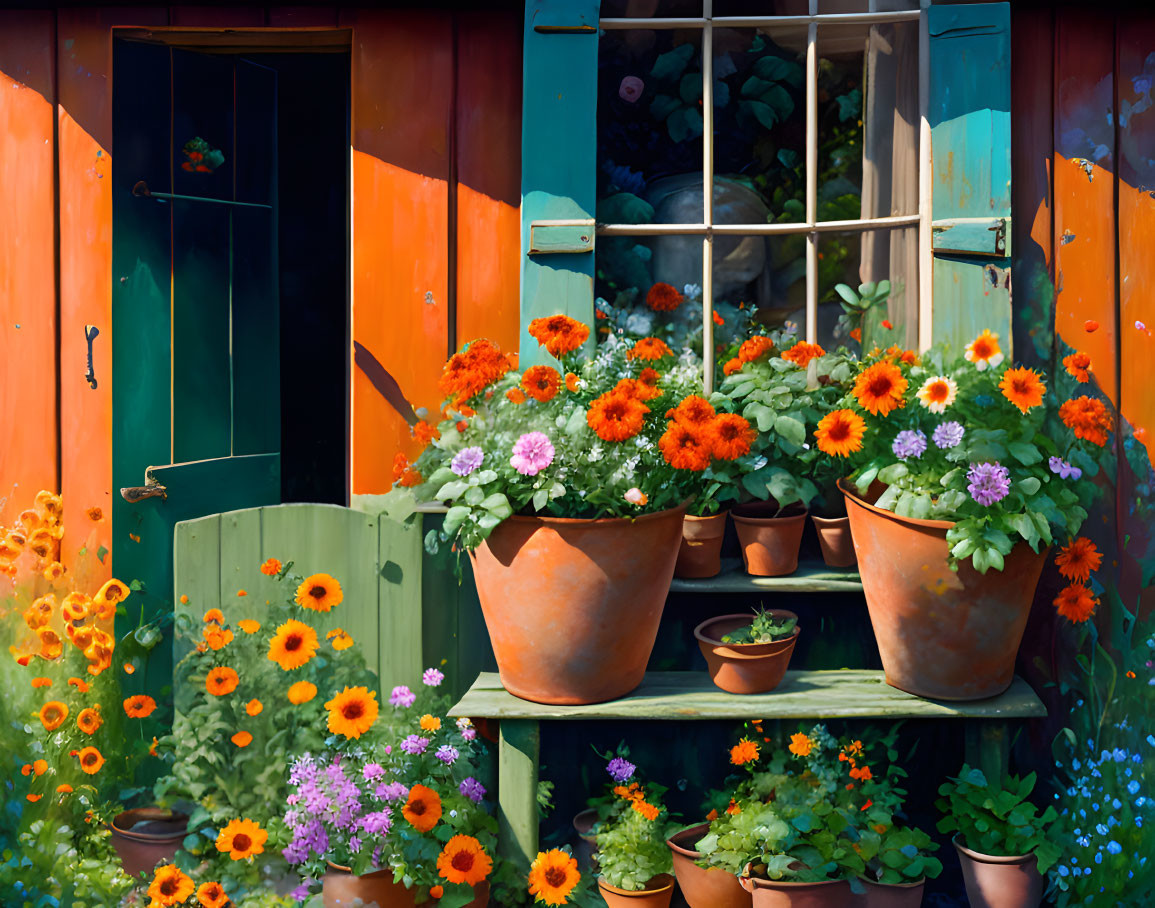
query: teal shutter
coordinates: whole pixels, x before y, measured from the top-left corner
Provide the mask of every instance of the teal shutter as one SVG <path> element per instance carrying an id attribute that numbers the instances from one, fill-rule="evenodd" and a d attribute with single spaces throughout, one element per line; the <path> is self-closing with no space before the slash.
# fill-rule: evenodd
<path id="1" fill-rule="evenodd" d="M 931 129 L 933 166 L 933 338 L 960 349 L 985 327 L 999 334 L 1004 351 L 1011 348 L 1010 258 L 1011 172 L 1010 104 L 1010 3 L 955 5 L 934 5 L 927 9 L 930 59 L 928 116 Z"/>
<path id="2" fill-rule="evenodd" d="M 520 364 L 524 367 L 548 358 L 526 331 L 531 320 L 561 312 L 593 326 L 594 237 L 598 26 L 600 0 L 527 0 L 524 41 L 522 172 L 522 267 Z"/>

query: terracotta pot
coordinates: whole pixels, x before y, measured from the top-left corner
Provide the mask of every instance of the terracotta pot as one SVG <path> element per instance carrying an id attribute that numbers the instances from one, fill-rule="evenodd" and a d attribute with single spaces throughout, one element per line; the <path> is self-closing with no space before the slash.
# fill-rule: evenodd
<path id="1" fill-rule="evenodd" d="M 826 565 L 832 567 L 851 567 L 857 563 L 857 557 L 854 549 L 849 520 L 847 516 L 828 518 L 812 515 L 811 519 L 816 529 L 823 558 Z"/>
<path id="2" fill-rule="evenodd" d="M 662 874 L 648 881 L 645 889 L 638 891 L 629 891 L 612 886 L 599 878 L 598 883 L 600 894 L 610 908 L 669 908 L 674 887 L 674 877 L 669 874 Z"/>
<path id="3" fill-rule="evenodd" d="M 781 683 L 788 666 L 800 629 L 796 626 L 792 635 L 785 639 L 768 643 L 734 644 L 723 643 L 721 637 L 750 623 L 751 614 L 732 614 L 708 619 L 695 628 L 694 633 L 701 651 L 706 660 L 711 680 L 720 688 L 733 694 L 752 694 L 769 692 Z M 798 618 L 795 613 L 780 609 L 770 609 L 770 614 L 778 618 Z"/>
<path id="4" fill-rule="evenodd" d="M 738 879 L 745 890 L 752 893 L 752 908 L 842 908 L 854 904 L 854 895 L 847 881 L 795 882 L 767 880 L 744 876 Z"/>
<path id="5" fill-rule="evenodd" d="M 1037 857 L 1033 854 L 1022 856 L 991 856 L 972 851 L 961 844 L 956 837 L 952 842 L 958 852 L 968 898 L 971 908 L 1036 908 L 1042 901 L 1044 881 L 1037 868 Z"/>
<path id="6" fill-rule="evenodd" d="M 717 575 L 721 569 L 721 550 L 726 527 L 727 512 L 706 516 L 684 515 L 683 535 L 675 567 L 675 576 L 685 578 L 705 578 Z"/>
<path id="7" fill-rule="evenodd" d="M 602 702 L 624 696 L 641 683 L 655 641 L 682 536 L 683 507 L 630 519 L 589 520 L 514 516 L 503 521 L 471 555 L 479 597 L 503 685 L 511 694 L 531 701 L 553 704 L 584 704 Z"/>
<path id="8" fill-rule="evenodd" d="M 121 860 L 123 868 L 129 876 L 138 877 L 142 871 L 150 873 L 159 862 L 171 861 L 187 834 L 188 815 L 156 807 L 144 807 L 123 812 L 114 817 L 109 827 L 112 843 Z"/>
<path id="9" fill-rule="evenodd" d="M 769 518 L 755 518 L 733 515 L 742 550 L 746 573 L 757 576 L 778 576 L 791 574 L 797 569 L 799 552 L 806 519 L 806 510 L 794 515 Z"/>
<path id="10" fill-rule="evenodd" d="M 689 908 L 750 908 L 752 902 L 750 894 L 743 889 L 735 875 L 719 868 L 702 868 L 695 863 L 703 856 L 692 848 L 708 831 L 710 823 L 703 823 L 676 833 L 666 842 L 672 853 L 674 871 L 680 891 Z"/>
<path id="11" fill-rule="evenodd" d="M 348 867 L 328 862 L 330 870 L 323 877 L 323 903 L 326 908 L 342 908 L 346 906 L 363 905 L 367 908 L 375 904 L 380 908 L 431 908 L 437 904 L 437 900 L 427 900 L 417 905 L 413 891 L 393 881 L 394 873 L 392 869 L 385 869 L 362 875 L 354 875 Z M 489 901 L 489 884 L 487 880 L 474 886 L 475 898 L 464 908 L 485 908 Z"/>
<path id="12" fill-rule="evenodd" d="M 572 824 L 578 835 L 578 843 L 573 851 L 583 872 L 593 864 L 594 856 L 597 852 L 596 837 L 592 831 L 593 827 L 597 821 L 597 809 L 590 808 L 577 813 L 573 819 Z"/>
<path id="13" fill-rule="evenodd" d="M 1007 689 L 1013 681 L 1015 662 L 1047 551 L 1036 553 L 1020 542 L 1005 559 L 1005 570 L 979 574 L 967 559 L 954 573 L 948 566 L 947 532 L 952 522 L 901 517 L 878 508 L 855 493 L 854 486 L 840 479 L 839 486 L 845 495 L 867 604 L 888 684 L 919 696 L 947 700 L 973 700 L 994 697 Z"/>
<path id="14" fill-rule="evenodd" d="M 925 878 L 910 883 L 892 884 L 884 884 L 862 879 L 866 892 L 859 900 L 858 904 L 865 908 L 920 908 L 922 901 L 925 884 Z"/>

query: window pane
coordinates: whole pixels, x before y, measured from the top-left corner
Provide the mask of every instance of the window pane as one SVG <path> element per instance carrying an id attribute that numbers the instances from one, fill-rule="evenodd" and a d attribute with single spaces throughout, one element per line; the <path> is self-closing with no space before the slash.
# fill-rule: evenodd
<path id="1" fill-rule="evenodd" d="M 872 26 L 852 25 L 820 25 L 818 31 L 819 78 L 819 128 L 818 221 L 827 221 L 915 214 L 918 210 L 918 26 L 915 21 Z"/>
<path id="2" fill-rule="evenodd" d="M 715 223 L 728 224 L 805 221 L 805 103 L 804 70 L 806 29 L 795 27 L 784 29 L 714 29 L 715 102 L 714 107 Z"/>
<path id="3" fill-rule="evenodd" d="M 698 29 L 659 30 L 628 30 L 605 31 L 599 42 L 597 218 L 600 223 L 701 223 L 703 215 L 702 194 L 701 33 Z"/>
<path id="4" fill-rule="evenodd" d="M 864 330 L 866 344 L 886 346 L 897 344 L 906 348 L 916 348 L 918 339 L 918 233 L 916 227 L 888 230 L 870 230 L 854 233 L 820 233 L 818 244 L 819 260 L 818 264 L 819 340 L 823 345 L 843 343 L 855 346 L 837 324 L 842 309 L 834 286 L 842 282 L 857 290 L 860 284 L 889 280 L 892 288 L 884 310 L 880 308 L 869 313 Z M 888 330 L 881 325 L 885 318 L 894 326 Z"/>
<path id="5" fill-rule="evenodd" d="M 788 15 L 793 16 L 808 15 L 809 9 L 808 0 L 714 0 L 713 13 L 714 17 L 733 16 L 773 16 Z"/>
<path id="6" fill-rule="evenodd" d="M 703 15 L 703 0 L 602 0 L 600 14 L 601 18 L 697 18 Z"/>
<path id="7" fill-rule="evenodd" d="M 784 236 L 780 235 L 716 236 L 714 242 L 714 295 L 715 309 L 728 325 L 733 318 L 743 319 L 751 306 L 756 307 L 755 320 L 769 328 L 782 327 L 787 320 L 795 322 L 801 333 L 804 329 L 806 276 L 805 271 L 806 234 Z"/>

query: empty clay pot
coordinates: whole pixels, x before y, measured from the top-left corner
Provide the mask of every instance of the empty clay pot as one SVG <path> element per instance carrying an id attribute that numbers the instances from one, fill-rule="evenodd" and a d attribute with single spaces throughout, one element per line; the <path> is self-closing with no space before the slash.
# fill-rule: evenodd
<path id="1" fill-rule="evenodd" d="M 866 891 L 865 895 L 860 897 L 858 904 L 865 908 L 920 908 L 925 885 L 925 878 L 910 883 L 892 884 L 884 884 L 861 879 Z"/>
<path id="2" fill-rule="evenodd" d="M 709 831 L 709 823 L 703 823 L 675 833 L 667 842 L 672 854 L 674 871 L 680 891 L 689 908 L 751 908 L 751 895 L 743 889 L 735 875 L 719 868 L 703 868 L 696 864 L 702 855 L 692 848 Z"/>
<path id="3" fill-rule="evenodd" d="M 471 555 L 478 594 L 503 686 L 511 693 L 526 700 L 552 704 L 590 704 L 622 697 L 641 684 L 658 629 L 682 537 L 684 509 L 676 508 L 631 519 L 620 518 L 591 520 L 516 516 L 505 519 Z"/>
<path id="4" fill-rule="evenodd" d="M 717 575 L 721 569 L 721 551 L 728 513 L 724 512 L 715 515 L 703 516 L 684 515 L 683 536 L 675 567 L 675 576 L 683 578 L 705 578 Z"/>
<path id="5" fill-rule="evenodd" d="M 322 878 L 323 889 L 322 893 L 324 908 L 351 908 L 355 905 L 376 905 L 380 908 L 431 908 L 437 904 L 437 900 L 427 900 L 417 906 L 413 891 L 394 881 L 393 869 L 386 869 L 355 876 L 348 867 L 329 862 L 329 871 Z M 489 901 L 489 881 L 483 881 L 474 887 L 475 897 L 465 908 L 485 908 Z"/>
<path id="6" fill-rule="evenodd" d="M 750 623 L 751 614 L 732 614 L 708 619 L 696 627 L 694 633 L 701 651 L 706 660 L 710 676 L 715 685 L 729 693 L 740 694 L 764 693 L 774 689 L 781 683 L 788 666 L 800 629 L 796 626 L 792 635 L 786 639 L 765 643 L 739 644 L 724 643 L 721 637 Z M 797 618 L 796 614 L 787 610 L 771 609 L 769 613 L 778 618 Z"/>
<path id="7" fill-rule="evenodd" d="M 958 853 L 968 898 L 971 908 L 1036 908 L 1041 903 L 1044 885 L 1044 880 L 1037 867 L 1037 859 L 1034 854 L 1019 856 L 991 856 L 972 851 L 961 844 L 957 837 L 952 841 Z"/>
<path id="8" fill-rule="evenodd" d="M 610 908 L 668 908 L 674 889 L 674 877 L 669 874 L 662 874 L 648 881 L 645 889 L 637 891 L 629 891 L 612 886 L 599 878 L 598 885 L 600 894 Z"/>
<path id="9" fill-rule="evenodd" d="M 856 564 L 857 558 L 854 549 L 849 520 L 847 516 L 828 518 L 812 515 L 811 519 L 817 532 L 820 547 L 825 564 L 831 567 L 849 567 Z"/>
<path id="10" fill-rule="evenodd" d="M 797 569 L 799 552 L 806 519 L 806 511 L 794 515 L 782 517 L 760 518 L 743 517 L 734 512 L 733 517 L 741 545 L 746 572 L 756 576 L 779 576 L 791 574 Z"/>
<path id="11" fill-rule="evenodd" d="M 854 895 L 847 881 L 795 882 L 767 880 L 742 876 L 740 880 L 742 887 L 752 894 L 752 908 L 846 908 L 854 903 Z"/>
<path id="12" fill-rule="evenodd" d="M 123 812 L 114 817 L 109 827 L 112 844 L 120 857 L 124 870 L 129 876 L 138 877 L 142 871 L 150 873 L 159 862 L 171 860 L 179 848 L 187 833 L 187 815 L 156 807 L 144 807 Z"/>

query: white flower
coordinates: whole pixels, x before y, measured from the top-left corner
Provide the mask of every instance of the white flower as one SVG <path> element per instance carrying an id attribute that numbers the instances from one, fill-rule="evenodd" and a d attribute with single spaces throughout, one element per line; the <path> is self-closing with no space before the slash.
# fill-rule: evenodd
<path id="1" fill-rule="evenodd" d="M 957 394 L 957 383 L 951 378 L 947 376 L 932 376 L 925 381 L 916 394 L 922 405 L 933 413 L 941 414 L 955 401 Z"/>
<path id="2" fill-rule="evenodd" d="M 632 333 L 647 336 L 651 333 L 653 326 L 653 321 L 652 317 L 645 313 L 635 312 L 628 317 L 625 324 L 626 330 Z"/>
<path id="3" fill-rule="evenodd" d="M 684 285 L 683 292 L 683 296 L 687 299 L 693 299 L 700 295 L 701 291 L 701 286 L 693 283 L 688 283 Z"/>
<path id="4" fill-rule="evenodd" d="M 643 506 L 647 503 L 648 499 L 647 495 L 639 489 L 635 487 L 628 490 L 623 496 L 626 501 L 637 506 Z"/>

